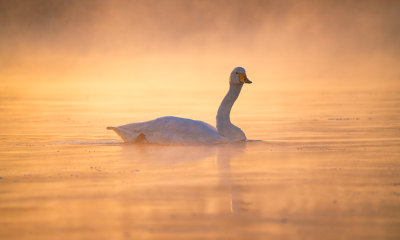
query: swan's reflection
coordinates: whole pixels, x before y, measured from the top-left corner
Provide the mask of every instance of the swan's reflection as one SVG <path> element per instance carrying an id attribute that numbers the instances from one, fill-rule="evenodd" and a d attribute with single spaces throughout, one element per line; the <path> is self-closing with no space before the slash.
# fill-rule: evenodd
<path id="1" fill-rule="evenodd" d="M 246 211 L 248 205 L 243 201 L 241 191 L 233 174 L 231 168 L 231 160 L 243 154 L 246 148 L 246 143 L 235 143 L 231 144 L 211 145 L 189 146 L 166 146 L 143 144 L 144 145 L 122 144 L 122 150 L 123 158 L 128 162 L 133 163 L 144 164 L 155 167 L 159 166 L 164 169 L 169 169 L 174 168 L 180 164 L 192 164 L 194 165 L 206 160 L 210 161 L 209 166 L 213 166 L 212 162 L 216 161 L 218 182 L 216 192 L 210 196 L 198 196 L 207 201 L 214 199 L 218 202 L 220 206 L 210 211 L 216 211 L 220 212 L 226 210 L 227 203 L 226 200 L 229 199 L 229 208 L 231 212 L 236 213 Z M 210 176 L 210 174 L 215 173 L 215 168 L 207 171 L 203 174 Z M 212 184 L 208 186 L 210 192 L 215 191 Z M 166 174 L 165 181 L 169 180 Z M 184 181 L 187 179 L 180 179 Z"/>
<path id="2" fill-rule="evenodd" d="M 231 163 L 232 157 L 236 157 L 242 155 L 246 148 L 246 143 L 233 143 L 235 144 L 222 145 L 218 147 L 217 155 L 217 159 L 218 171 L 220 183 L 221 188 L 228 192 L 230 196 L 231 201 L 230 208 L 231 212 L 239 213 L 240 212 L 247 211 L 247 206 L 248 204 L 243 201 L 239 187 L 235 185 L 235 181 L 232 177 Z"/>
<path id="3" fill-rule="evenodd" d="M 210 157 L 215 156 L 217 148 L 216 146 L 207 145 L 185 146 L 167 146 L 148 144 L 122 144 L 122 150 L 123 158 L 129 161 L 137 161 L 155 164 L 168 165 L 172 164 L 193 163 L 201 161 Z"/>

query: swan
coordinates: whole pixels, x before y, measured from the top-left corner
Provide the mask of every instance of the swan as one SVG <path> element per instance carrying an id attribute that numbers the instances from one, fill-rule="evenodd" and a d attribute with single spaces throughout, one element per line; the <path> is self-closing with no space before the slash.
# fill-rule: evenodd
<path id="1" fill-rule="evenodd" d="M 223 99 L 219 107 L 216 118 L 216 128 L 202 121 L 170 116 L 161 117 L 150 121 L 133 123 L 128 124 L 116 127 L 106 127 L 110 130 L 114 130 L 125 142 L 141 143 L 154 143 L 164 145 L 206 144 L 215 144 L 245 141 L 247 140 L 245 133 L 238 127 L 232 124 L 230 120 L 230 113 L 233 105 L 240 93 L 243 85 L 253 83 L 247 77 L 245 69 L 241 67 L 235 67 L 230 75 L 229 90 Z"/>

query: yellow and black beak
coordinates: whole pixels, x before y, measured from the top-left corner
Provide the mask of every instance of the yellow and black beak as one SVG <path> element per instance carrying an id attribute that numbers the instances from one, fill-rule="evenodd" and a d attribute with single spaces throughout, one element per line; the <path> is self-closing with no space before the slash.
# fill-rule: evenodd
<path id="1" fill-rule="evenodd" d="M 249 83 L 249 84 L 253 82 L 251 81 L 247 78 L 246 74 L 241 73 L 237 73 L 239 77 L 239 81 L 244 84 L 245 83 Z"/>

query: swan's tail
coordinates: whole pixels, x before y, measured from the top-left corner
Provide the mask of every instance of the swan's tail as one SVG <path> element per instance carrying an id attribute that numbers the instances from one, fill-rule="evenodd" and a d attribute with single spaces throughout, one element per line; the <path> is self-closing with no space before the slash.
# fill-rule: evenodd
<path id="1" fill-rule="evenodd" d="M 145 138 L 145 136 L 143 134 L 127 130 L 121 127 L 107 127 L 107 130 L 113 130 L 126 142 L 139 142 L 144 140 Z"/>

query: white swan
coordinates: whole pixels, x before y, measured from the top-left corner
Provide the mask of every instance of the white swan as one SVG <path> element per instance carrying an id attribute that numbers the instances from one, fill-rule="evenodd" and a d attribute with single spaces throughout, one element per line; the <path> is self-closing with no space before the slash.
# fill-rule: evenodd
<path id="1" fill-rule="evenodd" d="M 241 67 L 236 67 L 232 72 L 230 76 L 230 87 L 228 92 L 221 103 L 216 117 L 217 123 L 217 128 L 201 121 L 169 116 L 161 117 L 150 121 L 133 123 L 124 125 L 117 127 L 107 127 L 107 129 L 113 130 L 126 142 L 144 142 L 168 145 L 197 144 L 213 144 L 233 142 L 246 141 L 246 137 L 243 131 L 231 123 L 230 118 L 230 112 L 233 105 L 239 95 L 244 83 L 253 83 L 247 78 L 245 70 Z"/>

